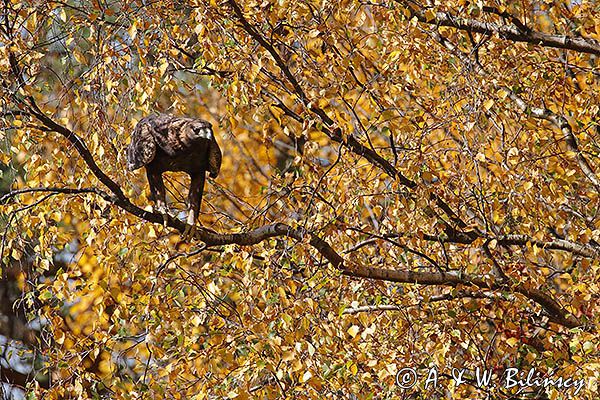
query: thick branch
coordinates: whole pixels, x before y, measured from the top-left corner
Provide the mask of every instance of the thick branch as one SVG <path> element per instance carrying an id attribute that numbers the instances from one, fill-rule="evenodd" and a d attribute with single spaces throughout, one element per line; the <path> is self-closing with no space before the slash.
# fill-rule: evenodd
<path id="1" fill-rule="evenodd" d="M 515 291 L 543 306 L 553 321 L 567 327 L 581 326 L 581 322 L 565 310 L 553 299 L 541 291 L 527 288 L 522 285 L 511 287 L 490 277 L 464 275 L 454 272 L 425 272 L 394 270 L 349 264 L 323 239 L 300 228 L 294 228 L 282 223 L 278 223 L 260 227 L 248 232 L 229 234 L 220 234 L 205 228 L 198 228 L 194 238 L 201 240 L 208 246 L 234 244 L 247 246 L 254 245 L 274 237 L 287 237 L 300 241 L 306 241 L 343 274 L 348 276 L 411 284 L 454 286 L 462 285 L 467 286 L 472 285 L 482 288 L 497 290 Z M 106 200 L 147 221 L 159 224 L 163 222 L 163 215 L 147 212 L 120 198 L 113 196 Z M 185 225 L 182 221 L 169 217 L 167 224 L 181 232 L 185 230 Z M 77 189 L 71 189 L 65 188 L 62 193 L 77 193 Z M 89 190 L 88 193 L 101 194 L 94 190 Z M 43 191 L 41 187 L 30 191 Z M 56 192 L 58 188 L 49 188 L 49 190 Z M 22 194 L 28 191 L 22 190 Z M 515 241 L 519 238 L 511 238 Z"/>
<path id="2" fill-rule="evenodd" d="M 423 9 L 416 9 L 410 5 L 408 1 L 398 1 L 408 9 L 412 17 L 416 17 L 420 22 L 431 24 L 438 26 L 446 26 L 474 33 L 479 33 L 489 35 L 496 35 L 501 38 L 517 42 L 521 42 L 530 43 L 547 47 L 572 50 L 585 53 L 600 55 L 600 44 L 596 40 L 579 37 L 572 37 L 564 35 L 555 35 L 547 34 L 527 29 L 523 29 L 525 26 L 511 25 L 503 25 L 466 18 L 458 17 L 447 12 L 426 13 Z"/>
<path id="3" fill-rule="evenodd" d="M 493 290 L 511 290 L 517 292 L 541 305 L 548 313 L 550 319 L 554 322 L 567 327 L 573 328 L 581 325 L 581 321 L 564 309 L 551 297 L 539 290 L 525 287 L 524 285 L 516 285 L 512 287 L 499 282 L 492 278 L 481 276 L 471 275 L 465 275 L 458 272 L 424 272 L 393 270 L 361 266 L 357 266 L 351 269 L 343 269 L 342 273 L 349 276 L 403 283 L 407 283 L 427 285 L 438 285 L 455 287 L 461 285 L 472 285 L 482 288 Z"/>

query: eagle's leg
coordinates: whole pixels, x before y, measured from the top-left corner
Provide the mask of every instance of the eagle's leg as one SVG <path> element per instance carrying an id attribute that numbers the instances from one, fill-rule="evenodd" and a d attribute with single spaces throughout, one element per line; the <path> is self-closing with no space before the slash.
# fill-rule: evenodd
<path id="1" fill-rule="evenodd" d="M 155 207 L 153 207 L 153 211 L 157 211 L 162 215 L 163 219 L 163 224 L 166 228 L 168 221 L 168 209 L 166 203 L 166 193 L 164 183 L 161 172 L 151 171 L 147 168 L 146 171 L 150 189 L 151 200 L 155 201 Z"/>
<path id="2" fill-rule="evenodd" d="M 182 235 L 184 240 L 190 237 L 193 237 L 195 233 L 195 224 L 199 214 L 203 193 L 205 181 L 205 170 L 199 173 L 191 175 L 191 182 L 188 197 L 188 211 L 186 227 Z"/>

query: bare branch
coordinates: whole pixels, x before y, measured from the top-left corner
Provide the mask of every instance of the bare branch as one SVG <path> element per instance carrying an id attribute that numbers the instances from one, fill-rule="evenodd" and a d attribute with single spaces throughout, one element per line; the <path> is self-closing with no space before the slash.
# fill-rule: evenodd
<path id="1" fill-rule="evenodd" d="M 460 292 L 455 294 L 449 293 L 445 293 L 440 295 L 432 296 L 426 299 L 427 303 L 446 301 L 458 299 L 470 298 L 513 301 L 515 300 L 515 296 L 510 295 L 506 296 L 493 292 L 488 291 L 479 293 L 465 292 Z M 373 305 L 361 306 L 353 308 L 347 308 L 343 310 L 342 314 L 354 314 L 362 312 L 394 311 L 399 311 L 407 308 L 419 306 L 419 303 L 405 306 L 400 306 L 392 304 L 380 305 Z M 425 301 L 425 298 L 420 297 L 419 301 Z"/>
<path id="2" fill-rule="evenodd" d="M 44 187 L 38 187 L 36 188 L 26 188 L 14 190 L 9 192 L 0 198 L 0 204 L 4 203 L 4 202 L 13 197 L 17 196 L 21 194 L 30 193 L 40 192 L 61 194 L 75 194 L 94 193 L 99 195 L 108 201 L 111 201 L 111 196 L 107 193 L 99 189 L 95 188 L 83 188 L 79 189 L 75 188 Z"/>
<path id="3" fill-rule="evenodd" d="M 395 305 L 371 305 L 367 306 L 361 306 L 353 308 L 348 308 L 343 310 L 342 314 L 355 314 L 363 312 L 367 312 L 390 311 L 399 311 L 403 309 L 402 307 Z"/>
<path id="4" fill-rule="evenodd" d="M 471 285 L 492 290 L 504 290 L 516 292 L 534 301 L 542 306 L 548 313 L 550 320 L 561 325 L 568 327 L 577 327 L 583 323 L 558 304 L 558 302 L 548 295 L 537 289 L 528 288 L 523 285 L 516 285 L 512 287 L 487 276 L 465 275 L 458 272 L 424 272 L 393 270 L 362 266 L 356 266 L 352 268 L 343 269 L 342 274 L 350 276 L 402 283 L 407 283 L 427 285 L 438 285 L 455 287 L 459 285 Z"/>

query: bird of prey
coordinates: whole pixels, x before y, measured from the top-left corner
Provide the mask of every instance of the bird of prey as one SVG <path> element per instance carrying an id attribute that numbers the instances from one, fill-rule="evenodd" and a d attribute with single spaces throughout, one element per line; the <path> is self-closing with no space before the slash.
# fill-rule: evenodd
<path id="1" fill-rule="evenodd" d="M 200 208 L 204 187 L 206 171 L 213 179 L 218 176 L 221 164 L 222 154 L 213 134 L 211 123 L 201 119 L 161 114 L 145 117 L 138 122 L 133 131 L 130 143 L 126 151 L 128 170 L 132 171 L 144 167 L 150 188 L 151 200 L 155 202 L 156 210 L 163 215 L 165 226 L 168 220 L 165 189 L 162 174 L 167 171 L 182 171 L 188 173 L 191 179 L 187 203 L 188 212 L 187 219 L 187 224 L 183 234 L 184 238 L 193 235 Z"/>

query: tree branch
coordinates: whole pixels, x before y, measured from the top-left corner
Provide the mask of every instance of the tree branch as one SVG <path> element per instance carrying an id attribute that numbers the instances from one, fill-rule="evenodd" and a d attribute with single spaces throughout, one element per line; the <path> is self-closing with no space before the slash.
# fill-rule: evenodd
<path id="1" fill-rule="evenodd" d="M 477 293 L 465 291 L 461 291 L 455 294 L 451 293 L 446 293 L 429 297 L 427 300 L 428 303 L 470 298 L 479 299 L 503 300 L 510 301 L 515 301 L 515 296 L 510 295 L 505 297 L 498 293 L 492 292 L 479 292 Z M 364 312 L 393 311 L 398 311 L 412 307 L 420 306 L 420 302 L 412 305 L 402 306 L 393 304 L 360 306 L 353 308 L 347 308 L 343 310 L 342 314 L 354 314 Z M 426 299 L 419 297 L 419 302 Z"/>
<path id="2" fill-rule="evenodd" d="M 470 285 L 495 290 L 511 290 L 521 294 L 541 305 L 548 313 L 551 320 L 564 326 L 572 328 L 583 324 L 579 320 L 565 310 L 552 298 L 539 290 L 526 288 L 522 284 L 511 287 L 486 276 L 464 275 L 454 272 L 424 272 L 395 270 L 355 265 L 348 263 L 325 241 L 319 237 L 301 228 L 294 228 L 282 223 L 277 223 L 260 227 L 247 232 L 230 234 L 220 234 L 205 228 L 201 227 L 196 231 L 195 238 L 204 242 L 207 247 L 221 245 L 234 244 L 248 246 L 257 244 L 265 240 L 276 237 L 287 237 L 300 241 L 306 241 L 335 267 L 347 276 L 411 284 L 454 286 L 463 285 Z M 113 196 L 106 200 L 147 221 L 159 224 L 163 223 L 162 214 L 158 214 L 147 212 L 120 198 Z M 180 233 L 184 231 L 185 225 L 182 221 L 169 217 L 167 225 L 176 228 Z M 59 192 L 56 190 L 64 188 L 46 188 L 58 193 L 75 193 L 80 190 L 65 188 Z M 43 191 L 44 188 L 21 189 L 21 194 L 30 191 Z M 103 196 L 97 190 L 84 190 L 84 192 L 97 194 Z"/>
<path id="3" fill-rule="evenodd" d="M 36 188 L 25 188 L 21 189 L 13 190 L 0 197 L 0 204 L 2 204 L 9 199 L 17 196 L 21 194 L 30 193 L 41 192 L 50 193 L 75 194 L 94 193 L 100 195 L 104 199 L 112 203 L 112 197 L 107 193 L 99 189 L 95 188 L 83 188 L 79 189 L 75 188 L 44 187 L 38 187 Z"/>
<path id="4" fill-rule="evenodd" d="M 546 311 L 551 321 L 570 328 L 576 327 L 582 325 L 582 322 L 563 308 L 551 297 L 537 289 L 529 288 L 521 284 L 512 286 L 498 281 L 488 276 L 466 275 L 456 272 L 425 272 L 393 270 L 362 266 L 356 266 L 353 268 L 343 268 L 342 273 L 349 276 L 402 283 L 407 283 L 427 285 L 438 285 L 455 287 L 461 285 L 471 285 L 492 290 L 505 290 L 519 293 L 542 306 Z"/>
<path id="5" fill-rule="evenodd" d="M 557 239 L 550 241 L 543 241 L 532 238 L 526 235 L 520 235 L 516 234 L 514 235 L 503 235 L 496 238 L 498 245 L 517 245 L 522 246 L 529 243 L 543 249 L 554 250 L 560 250 L 567 251 L 573 254 L 585 257 L 594 258 L 600 258 L 600 252 L 590 246 L 587 246 L 561 239 Z"/>
<path id="6" fill-rule="evenodd" d="M 427 13 L 423 10 L 414 8 L 409 1 L 401 0 L 395 0 L 404 6 L 410 13 L 412 17 L 416 17 L 418 21 L 439 26 L 446 26 L 474 33 L 479 33 L 489 35 L 497 35 L 498 37 L 516 42 L 522 42 L 554 48 L 572 50 L 585 53 L 600 55 L 600 44 L 596 40 L 579 37 L 572 37 L 564 35 L 555 35 L 547 34 L 531 30 L 526 27 L 515 18 L 509 15 L 511 21 L 515 25 L 503 25 L 475 20 L 467 18 L 458 17 L 447 12 L 443 12 Z"/>
<path id="7" fill-rule="evenodd" d="M 365 158 L 382 169 L 389 175 L 394 178 L 398 178 L 404 186 L 415 188 L 417 184 L 400 173 L 386 160 L 374 151 L 363 145 L 349 134 L 345 143 L 341 129 L 335 127 L 335 123 L 324 110 L 310 100 L 275 48 L 248 22 L 238 4 L 233 0 L 228 0 L 228 2 L 233 9 L 235 14 L 243 29 L 269 53 L 283 74 L 292 86 L 304 106 L 318 116 L 327 126 L 323 128 L 323 132 L 329 137 L 335 141 L 346 145 L 355 153 Z"/>

